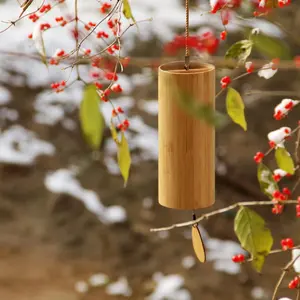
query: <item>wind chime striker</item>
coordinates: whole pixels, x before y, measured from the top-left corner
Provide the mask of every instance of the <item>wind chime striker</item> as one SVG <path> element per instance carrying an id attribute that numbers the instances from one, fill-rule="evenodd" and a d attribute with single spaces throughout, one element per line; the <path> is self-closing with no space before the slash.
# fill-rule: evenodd
<path id="1" fill-rule="evenodd" d="M 188 43 L 189 33 L 189 13 L 188 0 L 186 0 L 186 48 L 185 61 L 167 63 L 159 67 L 158 82 L 159 115 L 158 119 L 159 141 L 159 203 L 163 206 L 175 209 L 192 210 L 194 220 L 196 217 L 193 210 L 209 207 L 215 203 L 215 128 L 203 120 L 196 119 L 184 109 L 185 103 L 191 107 L 209 106 L 214 108 L 215 96 L 215 69 L 214 65 L 195 62 L 190 62 Z M 201 262 L 205 262 L 205 250 L 197 224 L 192 227 L 192 236 L 194 249 L 198 258 Z M 191 106 L 190 101 L 194 101 Z"/>

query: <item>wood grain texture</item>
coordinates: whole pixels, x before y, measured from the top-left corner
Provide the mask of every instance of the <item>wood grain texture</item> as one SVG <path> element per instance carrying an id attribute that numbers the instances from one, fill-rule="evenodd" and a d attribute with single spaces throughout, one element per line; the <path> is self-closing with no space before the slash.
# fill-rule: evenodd
<path id="1" fill-rule="evenodd" d="M 214 109 L 215 95 L 215 69 L 213 65 L 192 62 L 188 71 L 184 70 L 184 62 L 175 62 L 160 66 L 158 79 L 159 83 L 158 89 L 159 109 L 158 127 L 159 133 L 159 203 L 165 207 L 177 209 L 184 209 L 188 210 L 208 207 L 214 204 L 215 198 L 215 132 L 213 127 L 204 121 L 195 118 L 180 107 L 178 99 L 178 89 L 190 95 L 192 99 L 200 104 L 210 104 Z"/>

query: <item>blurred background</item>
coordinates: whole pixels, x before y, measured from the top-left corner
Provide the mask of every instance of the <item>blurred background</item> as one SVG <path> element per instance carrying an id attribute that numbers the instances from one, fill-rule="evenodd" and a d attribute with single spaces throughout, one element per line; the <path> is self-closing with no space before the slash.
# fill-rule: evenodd
<path id="1" fill-rule="evenodd" d="M 118 300 L 122 299 L 175 300 L 205 299 L 212 300 L 270 299 L 282 267 L 291 258 L 289 253 L 277 254 L 267 259 L 261 276 L 252 270 L 250 265 L 241 266 L 232 262 L 230 257 L 242 251 L 233 230 L 234 211 L 201 222 L 201 228 L 207 249 L 208 263 L 198 263 L 193 252 L 190 228 L 177 229 L 167 232 L 151 233 L 149 229 L 192 219 L 191 213 L 163 208 L 157 204 L 158 161 L 157 100 L 157 65 L 166 55 L 165 46 L 184 30 L 184 0 L 130 0 L 135 20 L 154 19 L 139 24 L 139 31 L 134 27 L 124 34 L 122 54 L 130 57 L 131 61 L 118 80 L 123 89 L 123 94 L 111 96 L 113 103 L 125 110 L 131 125 L 127 135 L 132 153 L 132 165 L 128 186 L 124 189 L 116 158 L 116 148 L 107 127 L 101 149 L 93 153 L 82 139 L 78 115 L 78 107 L 82 98 L 82 84 L 77 82 L 58 95 L 49 89 L 52 82 L 77 77 L 66 65 L 45 67 L 36 57 L 34 42 L 27 37 L 36 25 L 26 18 L 0 35 L 0 293 L 0 300 Z M 299 72 L 295 69 L 284 68 L 268 81 L 254 73 L 233 83 L 245 101 L 248 132 L 229 122 L 217 131 L 216 202 L 214 208 L 198 211 L 196 215 L 241 201 L 267 200 L 260 191 L 256 176 L 256 165 L 253 161 L 254 153 L 268 150 L 267 133 L 282 126 L 297 127 L 297 108 L 287 118 L 279 122 L 273 119 L 274 107 L 284 98 L 300 99 Z M 221 41 L 212 54 L 219 62 L 231 44 L 246 37 L 251 28 L 257 28 L 277 41 L 286 51 L 282 54 L 287 60 L 299 54 L 299 37 L 300 7 L 296 0 L 285 9 L 276 9 L 266 18 L 252 19 L 253 3 L 243 1 L 237 10 L 230 10 L 227 41 Z M 294 208 L 287 208 L 282 216 L 272 215 L 270 206 L 256 210 L 266 218 L 274 236 L 274 248 L 280 248 L 280 239 L 290 237 L 299 245 L 300 239 Z M 206 14 L 211 8 L 207 0 L 191 1 L 191 33 L 197 36 L 209 31 L 217 38 L 224 29 L 219 14 Z M 54 28 L 44 33 L 46 51 L 50 57 L 58 48 L 70 51 L 75 48 L 71 32 L 72 26 Z M 82 20 L 96 22 L 103 16 L 99 12 L 100 3 L 96 1 L 79 1 L 79 15 Z M 15 20 L 21 12 L 18 3 L 12 0 L 0 1 L 1 30 L 8 26 L 5 21 Z M 73 1 L 69 0 L 45 17 L 52 25 L 55 17 L 67 14 L 73 15 Z M 234 77 L 245 72 L 244 68 L 229 70 L 217 66 L 216 88 L 218 92 L 220 77 L 227 75 Z M 111 106 L 104 102 L 101 108 L 108 125 L 111 117 Z M 254 51 L 252 57 L 267 63 L 274 57 Z M 222 94 L 215 105 L 220 112 L 225 112 L 225 98 Z M 280 295 L 292 295 L 287 286 L 291 278 L 286 276 Z M 83 78 L 89 78 L 91 69 L 81 65 L 80 70 Z M 88 40 L 84 46 L 94 49 L 102 45 Z M 194 56 L 204 59 L 208 57 L 205 52 L 194 52 Z M 267 161 L 269 167 L 276 168 L 271 156 Z M 285 184 L 290 187 L 296 179 L 291 178 Z M 293 152 L 294 137 L 289 144 Z M 40 4 L 33 3 L 32 11 Z"/>

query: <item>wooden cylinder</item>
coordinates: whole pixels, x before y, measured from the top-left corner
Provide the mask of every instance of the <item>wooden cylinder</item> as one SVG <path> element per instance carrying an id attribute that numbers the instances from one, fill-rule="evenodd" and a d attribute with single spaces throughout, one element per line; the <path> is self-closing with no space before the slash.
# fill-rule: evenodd
<path id="1" fill-rule="evenodd" d="M 159 203 L 163 206 L 176 209 L 184 209 L 188 210 L 208 207 L 214 204 L 215 198 L 215 134 L 214 127 L 203 120 L 196 118 L 181 106 L 186 101 L 195 101 L 194 106 L 199 107 L 202 105 L 210 105 L 214 110 L 215 96 L 215 70 L 214 65 L 192 62 L 188 71 L 184 69 L 184 62 L 171 62 L 163 65 L 159 67 L 158 83 L 159 115 L 158 120 L 159 142 Z M 190 102 L 187 107 L 192 107 Z"/>

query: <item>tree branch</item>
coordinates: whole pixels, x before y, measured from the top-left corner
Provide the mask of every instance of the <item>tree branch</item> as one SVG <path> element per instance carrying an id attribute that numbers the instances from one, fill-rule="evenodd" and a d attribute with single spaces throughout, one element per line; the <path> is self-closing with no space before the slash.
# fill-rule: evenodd
<path id="1" fill-rule="evenodd" d="M 282 273 L 275 287 L 274 292 L 272 298 L 272 300 L 276 300 L 276 296 L 279 288 L 286 274 L 289 272 L 293 265 L 300 256 L 300 254 L 294 259 L 293 259 L 289 262 L 286 265 L 283 269 Z M 298 299 L 298 296 L 297 297 Z"/>
<path id="2" fill-rule="evenodd" d="M 183 227 L 191 226 L 200 222 L 204 220 L 205 219 L 206 220 L 213 216 L 221 214 L 228 211 L 233 210 L 240 207 L 251 206 L 265 206 L 274 205 L 275 203 L 271 201 L 253 201 L 249 202 L 239 202 L 237 203 L 221 209 L 210 212 L 211 213 L 204 214 L 195 220 L 186 222 L 173 224 L 167 227 L 155 228 L 150 229 L 151 232 L 156 232 L 170 230 Z M 285 201 L 279 202 L 277 203 L 288 204 L 298 204 L 298 200 L 287 200 Z"/>

